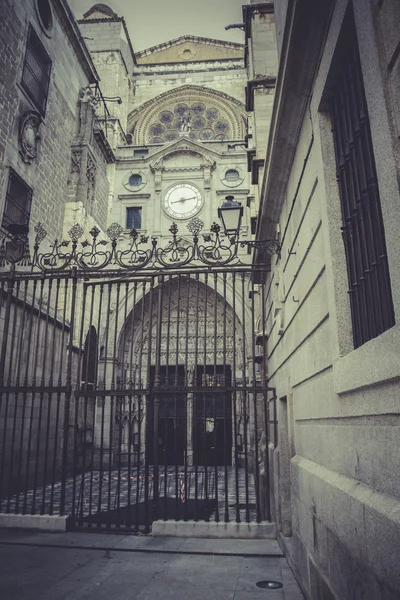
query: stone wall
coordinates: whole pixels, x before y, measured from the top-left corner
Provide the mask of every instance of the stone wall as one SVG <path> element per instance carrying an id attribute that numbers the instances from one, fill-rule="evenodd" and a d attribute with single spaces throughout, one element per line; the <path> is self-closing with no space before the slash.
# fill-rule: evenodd
<path id="1" fill-rule="evenodd" d="M 74 31 L 68 12 L 59 1 L 53 3 L 53 25 L 51 31 L 46 33 L 41 26 L 34 0 L 24 1 L 15 0 L 2 3 L 0 9 L 1 45 L 0 52 L 4 58 L 1 62 L 0 91 L 3 106 L 0 117 L 1 142 L 0 147 L 0 213 L 4 210 L 9 168 L 13 168 L 33 190 L 33 195 L 30 225 L 30 240 L 34 237 L 33 227 L 40 221 L 48 232 L 49 240 L 60 236 L 63 230 L 64 210 L 69 191 L 68 187 L 71 174 L 71 146 L 76 136 L 80 90 L 95 82 L 97 77 L 78 33 Z M 37 156 L 28 162 L 22 155 L 19 134 L 22 118 L 27 111 L 37 110 L 21 86 L 21 82 L 28 31 L 30 23 L 35 30 L 51 59 L 52 63 L 46 113 L 38 129 Z M 108 191 L 105 160 L 98 152 L 93 139 L 91 143 L 97 170 L 97 182 L 98 204 L 103 206 L 98 216 L 102 227 L 106 225 L 107 201 L 105 208 L 105 213 L 101 214 Z"/>
<path id="2" fill-rule="evenodd" d="M 275 514 L 280 532 L 280 541 L 308 598 L 315 600 L 348 600 L 361 597 L 367 600 L 393 600 L 400 595 L 400 582 L 396 563 L 400 536 L 398 471 L 400 466 L 397 446 L 400 424 L 399 403 L 400 302 L 399 237 L 399 198 L 396 121 L 400 108 L 393 90 L 399 34 L 390 27 L 396 20 L 397 4 L 357 1 L 353 3 L 379 186 L 396 318 L 395 326 L 355 350 L 353 346 L 346 263 L 341 231 L 341 213 L 331 123 L 323 101 L 328 78 L 348 2 L 342 1 L 335 4 L 320 52 L 314 55 L 317 67 L 306 107 L 297 136 L 287 134 L 300 111 L 300 94 L 293 104 L 292 121 L 278 122 L 289 103 L 288 97 L 277 99 L 277 119 L 272 130 L 271 156 L 281 157 L 282 173 L 267 171 L 263 186 L 266 209 L 260 235 L 272 230 L 276 214 L 283 249 L 266 280 L 269 385 L 275 388 L 278 396 L 279 446 L 274 452 Z M 293 160 L 288 171 L 285 188 L 277 183 L 272 197 L 271 190 L 284 172 L 282 156 L 294 147 Z M 290 52 L 295 51 L 296 23 L 284 66 L 290 71 Z M 295 81 L 295 72 L 290 72 L 288 83 Z"/>

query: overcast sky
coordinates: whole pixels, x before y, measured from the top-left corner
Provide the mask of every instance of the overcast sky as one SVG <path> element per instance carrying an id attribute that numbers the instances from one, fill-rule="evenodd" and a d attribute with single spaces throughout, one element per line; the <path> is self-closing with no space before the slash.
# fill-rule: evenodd
<path id="1" fill-rule="evenodd" d="M 242 16 L 241 5 L 246 4 L 246 0 L 110 0 L 107 4 L 120 16 L 124 16 L 126 21 L 133 46 L 136 51 L 179 37 L 186 34 L 244 43 L 243 31 L 237 30 L 225 31 L 225 26 L 232 23 L 242 22 Z M 92 0 L 69 0 L 69 4 L 78 19 L 96 2 Z"/>

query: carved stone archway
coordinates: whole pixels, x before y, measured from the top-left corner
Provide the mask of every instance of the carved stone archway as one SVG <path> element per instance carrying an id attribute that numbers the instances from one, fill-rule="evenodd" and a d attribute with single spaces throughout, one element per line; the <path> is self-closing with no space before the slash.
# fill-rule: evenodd
<path id="1" fill-rule="evenodd" d="M 245 122 L 246 116 L 245 107 L 238 101 L 224 93 L 198 86 L 184 86 L 164 93 L 131 112 L 128 118 L 128 131 L 133 135 L 134 143 L 142 145 L 152 143 L 169 143 L 179 138 L 181 132 L 185 132 L 190 139 L 201 141 L 233 139 L 243 139 L 245 134 Z"/>

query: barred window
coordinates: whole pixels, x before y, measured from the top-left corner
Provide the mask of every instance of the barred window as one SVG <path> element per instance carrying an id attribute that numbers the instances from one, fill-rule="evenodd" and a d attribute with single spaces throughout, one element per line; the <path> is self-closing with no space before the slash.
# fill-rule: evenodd
<path id="1" fill-rule="evenodd" d="M 126 229 L 134 229 L 138 230 L 141 229 L 142 223 L 142 209 L 139 207 L 131 207 L 126 209 Z"/>
<path id="2" fill-rule="evenodd" d="M 32 190 L 17 174 L 13 169 L 10 169 L 5 206 L 2 222 L 2 228 L 12 233 L 26 233 L 29 229 L 29 225 L 32 197 Z"/>
<path id="3" fill-rule="evenodd" d="M 394 313 L 381 206 L 367 105 L 365 96 L 357 38 L 353 15 L 349 10 L 339 41 L 337 53 L 334 60 L 334 69 L 330 87 L 329 103 L 332 122 L 336 158 L 337 178 L 340 194 L 342 217 L 342 231 L 346 254 L 354 343 L 355 349 L 394 325 Z"/>
<path id="4" fill-rule="evenodd" d="M 38 36 L 30 24 L 29 30 L 22 76 L 22 86 L 42 116 L 45 116 L 49 85 L 51 68 L 52 62 Z"/>

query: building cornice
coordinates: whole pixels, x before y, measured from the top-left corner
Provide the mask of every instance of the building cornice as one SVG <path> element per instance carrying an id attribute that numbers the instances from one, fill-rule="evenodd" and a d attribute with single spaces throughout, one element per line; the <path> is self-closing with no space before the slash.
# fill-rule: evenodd
<path id="1" fill-rule="evenodd" d="M 303 121 L 307 108 L 318 67 L 323 46 L 333 10 L 335 0 L 295 0 L 289 4 L 286 21 L 272 117 L 260 198 L 260 205 L 256 235 L 256 239 L 274 238 L 282 207 Z M 258 257 L 256 252 L 255 257 L 256 263 Z"/>
<path id="2" fill-rule="evenodd" d="M 187 42 L 191 42 L 200 43 L 206 45 L 215 45 L 228 48 L 240 49 L 244 49 L 244 45 L 239 43 L 227 41 L 201 37 L 190 35 L 186 35 L 163 43 L 158 45 L 153 46 L 143 50 L 136 53 L 137 58 L 144 57 L 156 52 Z"/>
<path id="3" fill-rule="evenodd" d="M 102 154 L 106 163 L 109 164 L 115 163 L 116 161 L 114 154 L 104 133 L 103 129 L 94 129 L 94 137 L 98 147 Z"/>
<path id="4" fill-rule="evenodd" d="M 252 80 L 248 81 L 245 91 L 246 95 L 246 110 L 251 113 L 254 109 L 254 90 L 259 88 L 270 89 L 274 89 L 276 85 L 276 76 L 260 76 Z"/>

